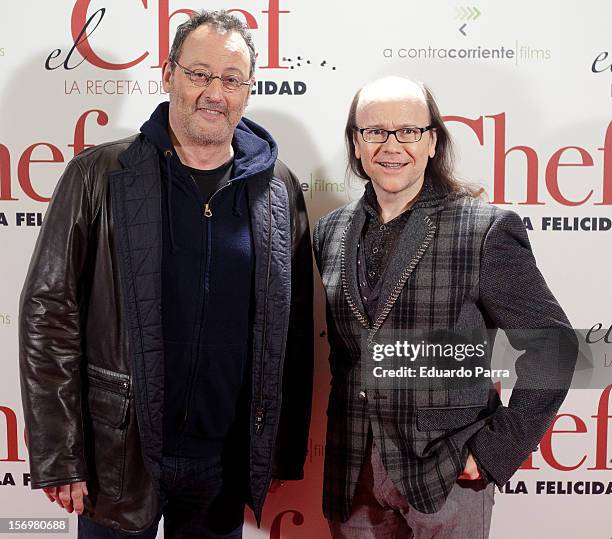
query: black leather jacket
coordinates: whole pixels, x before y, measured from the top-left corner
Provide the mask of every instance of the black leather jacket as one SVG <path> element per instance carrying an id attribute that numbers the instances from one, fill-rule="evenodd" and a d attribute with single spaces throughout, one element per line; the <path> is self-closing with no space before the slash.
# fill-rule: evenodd
<path id="1" fill-rule="evenodd" d="M 156 149 L 141 135 L 87 149 L 68 164 L 48 208 L 21 296 L 20 323 L 20 360 L 22 396 L 27 433 L 33 489 L 87 480 L 86 516 L 102 524 L 132 534 L 148 528 L 159 511 L 159 481 L 162 441 L 163 387 L 163 341 L 161 331 L 161 242 L 160 173 Z M 303 472 L 310 416 L 312 369 L 312 269 L 310 236 L 304 200 L 297 181 L 284 164 L 277 160 L 274 170 L 247 181 L 255 258 L 255 312 L 253 328 L 253 396 L 251 405 L 250 502 L 259 522 L 270 478 L 301 479 Z"/>

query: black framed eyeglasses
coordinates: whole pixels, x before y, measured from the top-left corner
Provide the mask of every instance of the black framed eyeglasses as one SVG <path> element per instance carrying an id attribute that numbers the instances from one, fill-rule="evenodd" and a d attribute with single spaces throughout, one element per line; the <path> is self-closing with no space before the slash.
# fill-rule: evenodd
<path id="1" fill-rule="evenodd" d="M 389 135 L 393 134 L 399 143 L 414 143 L 420 141 L 424 132 L 435 129 L 433 125 L 429 125 L 425 127 L 406 127 L 395 130 L 388 130 L 380 128 L 364 128 L 354 127 L 361 135 L 364 141 L 368 143 L 385 143 L 388 139 Z"/>
<path id="2" fill-rule="evenodd" d="M 206 87 L 210 85 L 214 79 L 220 79 L 224 91 L 232 92 L 237 90 L 242 86 L 248 86 L 252 83 L 250 80 L 246 81 L 241 80 L 238 76 L 234 75 L 218 76 L 211 73 L 205 70 L 198 69 L 194 70 L 189 69 L 181 65 L 176 61 L 172 62 L 182 69 L 185 74 L 195 86 L 202 87 Z"/>

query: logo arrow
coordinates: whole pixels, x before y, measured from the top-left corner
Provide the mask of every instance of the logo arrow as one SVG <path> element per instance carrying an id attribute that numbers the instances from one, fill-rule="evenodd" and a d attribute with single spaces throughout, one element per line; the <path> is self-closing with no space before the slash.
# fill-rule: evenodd
<path id="1" fill-rule="evenodd" d="M 456 6 L 455 11 L 455 18 L 461 20 L 475 20 L 479 18 L 481 14 L 480 10 L 475 6 Z"/>
<path id="2" fill-rule="evenodd" d="M 467 25 L 467 23 L 464 23 L 459 29 L 459 30 L 464 36 L 468 36 L 467 35 L 464 30 Z"/>

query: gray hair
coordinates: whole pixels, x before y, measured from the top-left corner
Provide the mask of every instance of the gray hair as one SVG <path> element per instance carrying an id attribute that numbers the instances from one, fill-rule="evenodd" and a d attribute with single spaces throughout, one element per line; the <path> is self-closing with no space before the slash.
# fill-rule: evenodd
<path id="1" fill-rule="evenodd" d="M 173 72 L 182 51 L 183 44 L 188 35 L 202 25 L 208 24 L 214 27 L 218 32 L 223 33 L 230 31 L 238 32 L 244 40 L 249 50 L 250 58 L 250 68 L 249 77 L 253 76 L 255 67 L 256 53 L 252 37 L 246 26 L 240 19 L 224 10 L 212 11 L 203 10 L 194 15 L 187 21 L 178 26 L 168 58 L 171 70 Z"/>

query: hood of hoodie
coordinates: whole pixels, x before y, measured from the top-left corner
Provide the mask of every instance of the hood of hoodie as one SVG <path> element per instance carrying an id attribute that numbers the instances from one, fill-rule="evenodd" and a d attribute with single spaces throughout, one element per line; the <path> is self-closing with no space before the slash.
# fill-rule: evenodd
<path id="1" fill-rule="evenodd" d="M 236 127 L 232 141 L 232 146 L 234 150 L 234 163 L 232 179 L 243 180 L 268 173 L 273 169 L 278 153 L 277 145 L 270 133 L 253 121 L 243 118 Z M 149 119 L 142 126 L 140 131 L 159 151 L 162 156 L 170 159 L 170 164 L 177 175 L 184 176 L 183 166 L 173 147 L 169 133 L 169 102 L 164 102 L 159 104 Z M 172 152 L 172 157 L 166 154 L 167 149 Z"/>

